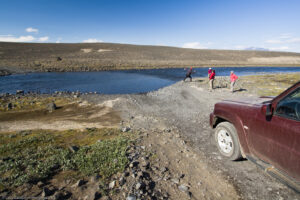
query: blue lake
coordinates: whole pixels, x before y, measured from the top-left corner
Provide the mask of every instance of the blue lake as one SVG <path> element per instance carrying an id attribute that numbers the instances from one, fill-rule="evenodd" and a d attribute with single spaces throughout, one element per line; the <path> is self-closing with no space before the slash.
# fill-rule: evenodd
<path id="1" fill-rule="evenodd" d="M 183 79 L 185 76 L 185 72 L 183 68 L 173 68 L 169 69 L 134 70 L 111 71 L 91 72 L 78 72 L 48 73 L 39 73 L 19 74 L 8 76 L 4 76 L 0 77 L 0 93 L 14 93 L 18 90 L 31 91 L 38 91 L 42 93 L 52 93 L 56 91 L 68 91 L 95 92 L 105 94 L 120 94 L 143 93 L 155 90 L 172 84 Z M 239 76 L 260 74 L 283 73 L 300 72 L 300 67 L 221 67 L 219 68 L 215 68 L 217 76 L 229 76 L 231 69 Z M 208 68 L 193 68 L 197 72 L 191 76 L 195 77 L 207 77 L 207 72 Z"/>

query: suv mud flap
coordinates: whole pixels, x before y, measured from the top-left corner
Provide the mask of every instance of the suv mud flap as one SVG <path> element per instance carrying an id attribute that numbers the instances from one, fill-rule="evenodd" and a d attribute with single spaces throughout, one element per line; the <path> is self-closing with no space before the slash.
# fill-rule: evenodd
<path id="1" fill-rule="evenodd" d="M 279 181 L 287 186 L 293 190 L 297 193 L 300 193 L 300 182 L 295 180 L 288 175 L 281 171 L 280 171 L 269 164 L 260 160 L 258 160 L 250 156 L 247 156 L 246 158 L 255 164 L 266 172 L 273 177 L 279 180 Z"/>

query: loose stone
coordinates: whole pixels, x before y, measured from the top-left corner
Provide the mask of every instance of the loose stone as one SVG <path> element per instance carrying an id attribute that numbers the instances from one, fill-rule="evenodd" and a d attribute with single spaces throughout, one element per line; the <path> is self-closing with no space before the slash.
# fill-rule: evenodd
<path id="1" fill-rule="evenodd" d="M 178 185 L 178 189 L 183 192 L 187 192 L 189 188 L 188 187 L 184 185 L 180 185 L 179 187 Z"/>
<path id="2" fill-rule="evenodd" d="M 116 181 L 112 181 L 109 185 L 109 189 L 113 189 L 115 187 Z"/>

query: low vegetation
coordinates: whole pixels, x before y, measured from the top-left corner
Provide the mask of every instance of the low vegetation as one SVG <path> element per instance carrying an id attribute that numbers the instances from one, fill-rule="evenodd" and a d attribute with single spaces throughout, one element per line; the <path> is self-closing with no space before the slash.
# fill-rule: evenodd
<path id="1" fill-rule="evenodd" d="M 297 82 L 300 81 L 300 73 L 292 73 L 288 74 L 275 74 L 261 75 L 257 75 L 241 77 L 239 81 L 240 88 L 243 88 L 251 92 L 253 92 L 259 95 L 264 96 L 276 96 Z"/>
<path id="2" fill-rule="evenodd" d="M 103 180 L 118 172 L 123 171 L 128 163 L 126 155 L 126 151 L 133 138 L 132 135 L 126 134 L 117 129 L 104 129 L 88 128 L 83 131 L 77 130 L 56 131 L 50 130 L 42 130 L 22 131 L 10 133 L 0 133 L 0 187 L 2 190 L 6 188 L 12 188 L 27 183 L 35 183 L 49 178 L 59 173 L 72 179 L 77 179 L 84 176 L 99 174 Z"/>
<path id="3" fill-rule="evenodd" d="M 29 96 L 24 96 L 13 98 L 10 97 L 6 98 L 0 98 L 0 112 L 11 111 L 21 111 L 36 110 L 45 109 L 48 104 L 52 102 L 54 102 L 58 107 L 61 106 L 71 103 L 71 99 L 64 97 L 59 97 L 47 96 L 43 97 L 42 95 L 35 96 L 31 96 L 27 95 Z M 11 107 L 7 105 L 10 103 Z"/>
<path id="4" fill-rule="evenodd" d="M 286 74 L 272 74 L 260 75 L 240 76 L 235 85 L 235 91 L 240 92 L 245 92 L 255 94 L 261 96 L 276 96 L 294 84 L 300 81 L 300 73 L 290 73 Z M 216 76 L 214 83 L 214 87 L 219 88 L 230 88 L 230 80 L 229 76 Z M 199 84 L 204 85 L 202 86 L 208 87 L 208 78 L 202 78 L 199 80 Z"/>

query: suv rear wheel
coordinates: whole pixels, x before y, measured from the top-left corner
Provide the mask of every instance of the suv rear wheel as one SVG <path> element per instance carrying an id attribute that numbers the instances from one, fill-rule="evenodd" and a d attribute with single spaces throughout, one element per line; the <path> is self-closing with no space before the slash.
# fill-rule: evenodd
<path id="1" fill-rule="evenodd" d="M 230 123 L 228 122 L 223 122 L 219 124 L 218 124 L 215 130 L 215 139 L 219 150 L 222 155 L 229 158 L 231 160 L 238 160 L 242 158 L 239 141 L 235 127 Z"/>

